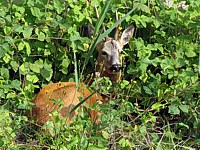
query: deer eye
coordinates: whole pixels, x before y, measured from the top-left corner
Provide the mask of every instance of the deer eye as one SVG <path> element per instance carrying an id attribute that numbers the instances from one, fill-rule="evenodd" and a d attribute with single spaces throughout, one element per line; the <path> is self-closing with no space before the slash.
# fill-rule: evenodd
<path id="1" fill-rule="evenodd" d="M 108 55 L 107 54 L 107 52 L 103 51 L 100 53 L 104 56 Z"/>

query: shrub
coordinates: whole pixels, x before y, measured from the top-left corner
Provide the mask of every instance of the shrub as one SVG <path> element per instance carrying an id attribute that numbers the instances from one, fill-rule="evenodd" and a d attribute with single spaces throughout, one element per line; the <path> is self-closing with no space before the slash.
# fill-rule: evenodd
<path id="1" fill-rule="evenodd" d="M 200 144 L 200 118 L 199 113 L 200 109 L 199 78 L 200 69 L 199 38 L 200 23 L 199 19 L 200 3 L 194 0 L 187 0 L 188 7 L 184 10 L 179 7 L 179 0 L 174 0 L 174 4 L 171 8 L 161 1 L 152 0 L 134 1 L 113 0 L 107 1 L 87 1 L 83 0 L 77 1 L 70 0 L 66 1 L 56 0 L 52 1 L 42 0 L 23 0 L 17 2 L 11 0 L 6 2 L 0 2 L 0 113 L 1 122 L 0 137 L 0 145 L 4 148 L 26 148 L 73 149 L 114 149 L 141 149 L 145 148 L 154 149 L 198 149 Z M 122 28 L 126 27 L 130 24 L 135 24 L 137 31 L 134 37 L 124 49 L 123 75 L 120 83 L 111 85 L 104 81 L 101 90 L 105 91 L 109 89 L 115 91 L 116 97 L 111 99 L 108 104 L 98 105 L 90 109 L 100 109 L 103 113 L 100 125 L 93 125 L 89 119 L 86 113 L 76 117 L 74 123 L 69 127 L 63 124 L 62 120 L 58 119 L 46 124 L 46 128 L 58 127 L 47 136 L 30 125 L 35 122 L 27 119 L 25 112 L 31 108 L 31 101 L 41 87 L 51 82 L 66 81 L 82 81 L 93 71 L 96 60 L 96 53 L 94 49 L 95 37 L 99 40 L 108 34 L 113 34 L 110 30 L 120 23 Z M 95 25 L 95 32 L 100 34 L 100 36 L 95 35 L 93 41 L 86 36 L 86 28 L 89 22 Z M 102 33 L 100 26 L 103 21 L 108 31 Z M 95 5 L 101 13 L 99 19 L 96 18 Z M 115 17 L 116 10 L 121 20 L 117 21 Z M 54 138 L 56 133 L 60 133 L 58 137 Z"/>

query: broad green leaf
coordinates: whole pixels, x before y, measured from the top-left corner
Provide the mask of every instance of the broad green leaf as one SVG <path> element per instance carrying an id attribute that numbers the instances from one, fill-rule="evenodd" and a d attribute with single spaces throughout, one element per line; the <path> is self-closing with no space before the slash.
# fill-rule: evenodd
<path id="1" fill-rule="evenodd" d="M 28 27 L 24 27 L 23 34 L 24 38 L 30 38 L 32 34 L 33 28 L 29 26 Z"/>
<path id="2" fill-rule="evenodd" d="M 24 42 L 24 44 L 26 48 L 26 52 L 28 56 L 31 54 L 31 50 L 30 46 L 28 42 Z"/>
<path id="3" fill-rule="evenodd" d="M 5 56 L 3 58 L 4 62 L 7 63 L 11 60 L 11 56 L 7 54 L 5 54 Z"/>
<path id="4" fill-rule="evenodd" d="M 180 110 L 181 110 L 186 113 L 188 113 L 189 109 L 188 111 L 188 105 L 179 105 Z"/>
<path id="5" fill-rule="evenodd" d="M 18 46 L 18 50 L 23 50 L 25 47 L 26 53 L 28 56 L 31 54 L 31 49 L 29 43 L 25 41 L 23 41 L 19 43 Z"/>
<path id="6" fill-rule="evenodd" d="M 18 46 L 18 50 L 23 50 L 25 45 L 24 46 L 24 42 L 23 41 L 19 43 Z"/>
<path id="7" fill-rule="evenodd" d="M 153 19 L 153 22 L 156 28 L 160 27 L 161 24 L 157 19 Z"/>
<path id="8" fill-rule="evenodd" d="M 146 86 L 143 86 L 143 89 L 146 91 L 144 92 L 150 95 L 152 95 L 153 94 L 150 88 Z"/>
<path id="9" fill-rule="evenodd" d="M 105 139 L 109 139 L 110 138 L 110 134 L 108 132 L 104 131 L 102 131 L 102 135 Z"/>
<path id="10" fill-rule="evenodd" d="M 42 68 L 40 71 L 41 74 L 43 78 L 44 78 L 48 81 L 50 81 L 53 74 L 53 71 L 45 69 L 46 68 Z"/>
<path id="11" fill-rule="evenodd" d="M 25 8 L 24 7 L 20 7 L 15 5 L 16 6 L 16 10 L 20 12 L 22 14 L 24 14 L 25 10 Z"/>
<path id="12" fill-rule="evenodd" d="M 58 14 L 61 14 L 64 10 L 65 8 L 64 3 L 62 3 L 58 0 L 54 0 L 53 2 L 55 10 L 56 10 Z"/>
<path id="13" fill-rule="evenodd" d="M 174 132 L 168 131 L 165 133 L 167 137 L 169 137 L 174 138 L 176 135 Z"/>
<path id="14" fill-rule="evenodd" d="M 41 74 L 47 81 L 51 81 L 50 80 L 53 74 L 52 66 L 53 65 L 47 62 L 46 61 L 45 59 L 43 66 L 43 67 L 40 71 Z"/>
<path id="15" fill-rule="evenodd" d="M 3 28 L 5 35 L 10 35 L 11 33 L 12 28 L 7 26 L 6 26 Z"/>
<path id="16" fill-rule="evenodd" d="M 191 58 L 192 57 L 198 56 L 197 55 L 192 49 L 188 49 L 185 53 L 186 56 Z"/>
<path id="17" fill-rule="evenodd" d="M 121 148 L 127 149 L 131 149 L 131 145 L 129 140 L 124 138 L 120 139 L 119 144 L 123 147 Z"/>
<path id="18" fill-rule="evenodd" d="M 21 83 L 19 80 L 14 80 L 12 81 L 11 82 L 11 87 L 15 89 L 20 91 L 21 89 L 21 85 L 20 87 Z"/>
<path id="19" fill-rule="evenodd" d="M 0 71 L 1 77 L 2 77 L 6 80 L 9 79 L 10 75 L 9 74 L 9 70 L 6 68 L 2 67 L 1 69 L 0 67 Z"/>
<path id="20" fill-rule="evenodd" d="M 127 113 L 133 113 L 134 111 L 134 107 L 132 103 L 131 102 L 127 102 L 126 101 L 125 106 Z"/>
<path id="21" fill-rule="evenodd" d="M 134 65 L 135 64 L 132 64 L 128 66 L 127 73 L 129 74 L 133 74 L 133 73 L 138 71 L 136 69 Z"/>
<path id="22" fill-rule="evenodd" d="M 17 72 L 19 68 L 19 66 L 17 62 L 13 60 L 13 61 L 10 62 L 10 64 L 12 68 L 15 72 Z"/>
<path id="23" fill-rule="evenodd" d="M 136 4 L 138 9 L 144 11 L 142 12 L 150 13 L 150 11 L 149 7 L 141 3 L 138 3 Z"/>
<path id="24" fill-rule="evenodd" d="M 31 7 L 31 11 L 32 15 L 38 18 L 41 18 L 42 14 L 42 13 L 39 8 L 35 7 Z"/>
<path id="25" fill-rule="evenodd" d="M 28 74 L 30 68 L 30 64 L 27 62 L 26 62 L 22 64 L 19 68 L 21 74 L 24 75 Z"/>
<path id="26" fill-rule="evenodd" d="M 158 111 L 162 108 L 160 107 L 164 108 L 164 105 L 158 102 L 156 103 L 151 106 L 152 110 L 156 110 Z"/>
<path id="27" fill-rule="evenodd" d="M 39 32 L 38 37 L 39 42 L 40 41 L 44 41 L 45 39 L 45 34 L 43 32 Z"/>
<path id="28" fill-rule="evenodd" d="M 140 133 L 144 135 L 147 133 L 146 128 L 146 126 L 141 126 L 140 129 Z"/>
<path id="29" fill-rule="evenodd" d="M 40 69 L 42 69 L 44 65 L 43 64 L 43 60 L 41 59 L 37 60 L 33 63 L 35 64 L 30 64 L 30 68 L 33 72 L 40 73 Z"/>
<path id="30" fill-rule="evenodd" d="M 4 45 L 0 45 L 0 58 L 4 56 L 5 56 L 5 55 L 9 50 L 9 44 L 7 43 L 2 44 Z"/>
<path id="31" fill-rule="evenodd" d="M 70 60 L 67 58 L 65 58 L 64 60 L 63 58 L 62 65 L 64 68 L 68 68 L 69 64 L 70 64 Z"/>
<path id="32" fill-rule="evenodd" d="M 168 112 L 173 115 L 179 115 L 180 113 L 180 111 L 178 107 L 176 106 L 178 105 L 172 104 L 169 106 L 168 105 L 168 110 L 169 108 Z"/>
<path id="33" fill-rule="evenodd" d="M 33 83 L 35 83 L 39 81 L 38 77 L 35 75 L 27 75 L 26 78 L 27 80 Z"/>
<path id="34" fill-rule="evenodd" d="M 8 93 L 6 97 L 7 99 L 11 98 L 12 99 L 16 97 L 17 96 L 15 92 L 14 91 L 9 93 Z"/>
<path id="35" fill-rule="evenodd" d="M 140 22 L 145 29 L 147 25 L 146 22 L 142 21 L 144 20 L 139 19 Z"/>

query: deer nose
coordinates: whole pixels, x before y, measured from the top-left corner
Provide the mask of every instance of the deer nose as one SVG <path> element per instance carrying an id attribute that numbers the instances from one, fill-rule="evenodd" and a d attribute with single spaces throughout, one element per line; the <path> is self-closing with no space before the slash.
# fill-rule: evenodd
<path id="1" fill-rule="evenodd" d="M 112 72 L 119 72 L 120 71 L 122 67 L 118 64 L 114 64 L 108 69 Z"/>

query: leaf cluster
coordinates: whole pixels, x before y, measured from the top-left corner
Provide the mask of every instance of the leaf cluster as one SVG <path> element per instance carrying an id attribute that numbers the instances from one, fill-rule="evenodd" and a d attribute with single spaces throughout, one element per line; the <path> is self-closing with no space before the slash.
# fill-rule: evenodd
<path id="1" fill-rule="evenodd" d="M 158 0 L 134 0 L 112 0 L 106 1 L 94 0 L 90 1 L 80 0 L 56 0 L 52 1 L 46 0 L 8 0 L 0 3 L 0 125 L 0 147 L 6 148 L 55 149 L 159 149 L 199 149 L 200 145 L 200 88 L 199 84 L 200 62 L 200 18 L 199 14 L 200 8 L 200 2 L 193 0 L 186 0 L 187 9 L 179 8 L 180 0 L 175 0 L 171 8 L 165 2 Z M 103 112 L 100 125 L 93 125 L 85 111 L 81 115 L 74 118 L 74 123 L 67 127 L 64 120 L 60 120 L 57 112 L 52 113 L 56 120 L 47 123 L 42 128 L 50 129 L 50 135 L 42 134 L 41 130 L 33 127 L 34 121 L 27 119 L 25 112 L 31 109 L 31 101 L 37 93 L 39 89 L 51 82 L 69 81 L 82 82 L 86 77 L 90 78 L 96 62 L 96 56 L 95 45 L 107 35 L 113 36 L 113 29 L 119 25 L 123 28 L 127 27 L 133 23 L 137 28 L 134 36 L 128 46 L 124 46 L 122 79 L 120 83 L 112 84 L 107 78 L 95 79 L 103 86 L 93 88 L 108 95 L 108 104 L 96 105 L 88 109 L 97 110 Z M 95 34 L 93 40 L 88 38 L 86 26 L 90 23 L 94 25 Z M 95 6 L 99 10 L 100 17 L 96 17 Z M 103 32 L 101 28 L 103 22 L 107 30 Z M 117 10 L 120 20 L 116 19 L 115 14 Z M 109 95 L 114 90 L 115 96 Z"/>

